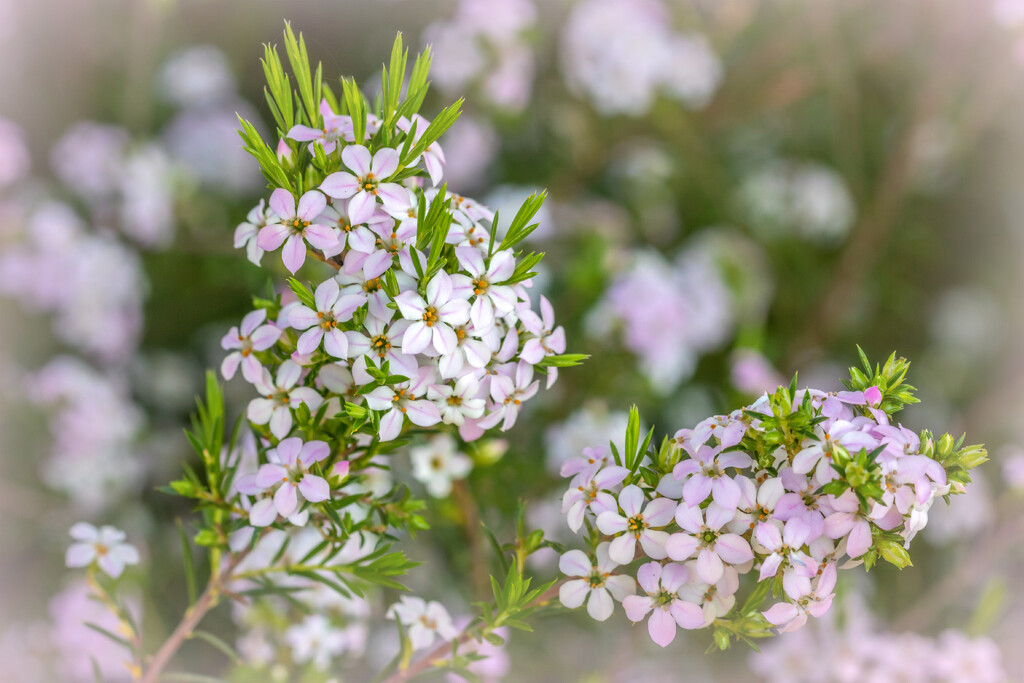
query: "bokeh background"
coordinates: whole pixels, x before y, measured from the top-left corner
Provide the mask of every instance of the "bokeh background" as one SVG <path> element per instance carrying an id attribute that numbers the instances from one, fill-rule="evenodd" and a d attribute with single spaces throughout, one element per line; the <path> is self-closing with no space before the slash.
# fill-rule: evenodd
<path id="1" fill-rule="evenodd" d="M 268 275 L 231 247 L 234 228 L 264 194 L 265 184 L 235 133 L 237 111 L 272 138 L 262 91 L 261 44 L 279 42 L 284 19 L 302 32 L 329 80 L 352 74 L 372 93 L 397 30 L 414 49 L 434 44 L 433 84 L 425 115 L 465 95 L 465 115 L 443 139 L 449 186 L 509 215 L 526 196 L 545 187 L 550 194 L 530 246 L 547 253 L 537 286 L 552 302 L 573 351 L 593 356 L 530 404 L 496 462 L 482 459 L 451 497 L 430 500 L 431 533 L 419 536 L 409 554 L 429 564 L 409 579 L 417 591 L 464 615 L 485 585 L 489 554 L 473 520 L 504 530 L 519 498 L 529 499 L 529 521 L 571 544 L 559 506 L 558 464 L 584 447 L 619 439 L 633 403 L 659 436 L 744 404 L 799 370 L 801 385 L 836 389 L 859 344 L 877 361 L 894 350 L 909 359 L 922 402 L 902 416 L 907 426 L 953 432 L 989 446 L 992 458 L 950 510 L 935 508 L 913 551 L 913 569 L 847 572 L 832 619 L 767 644 L 759 657 L 741 647 L 705 656 L 708 636 L 697 632 L 659 653 L 619 612 L 605 625 L 576 614 L 544 618 L 537 633 L 513 636 L 507 680 L 659 681 L 664 680 L 1018 680 L 1024 673 L 1024 572 L 1024 397 L 1024 2 L 1017 0 L 498 0 L 492 1 L 0 0 L 0 516 L 0 647 L 7 681 L 91 680 L 89 653 L 103 661 L 106 680 L 127 680 L 116 649 L 79 623 L 98 609 L 62 562 L 69 526 L 78 520 L 119 525 L 143 551 L 143 567 L 127 577 L 154 644 L 185 605 L 175 520 L 188 521 L 189 507 L 157 491 L 192 456 L 182 433 L 205 369 L 221 363 L 220 337 L 268 287 Z M 242 680 L 361 680 L 389 659 L 396 638 L 381 622 L 322 673 L 292 661 L 284 623 L 254 631 L 223 608 L 208 627 L 239 647 L 252 670 L 231 672 L 217 651 L 189 649 L 192 669 Z M 227 386 L 236 414 L 249 396 L 240 379 Z M 555 554 L 535 557 L 538 576 L 553 575 Z M 393 476 L 423 490 L 405 463 L 395 462 Z M 263 675 L 256 664 L 269 652 L 283 664 Z"/>

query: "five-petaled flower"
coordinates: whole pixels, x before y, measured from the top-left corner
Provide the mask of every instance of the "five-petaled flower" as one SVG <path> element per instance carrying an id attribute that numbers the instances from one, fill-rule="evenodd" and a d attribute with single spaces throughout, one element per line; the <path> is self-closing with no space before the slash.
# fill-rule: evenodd
<path id="1" fill-rule="evenodd" d="M 325 478 L 311 471 L 314 464 L 322 461 L 330 455 L 330 448 L 325 441 L 315 440 L 304 443 L 299 437 L 291 437 L 282 440 L 277 447 L 267 452 L 267 462 L 247 481 L 238 483 L 240 490 L 249 494 L 276 489 L 272 498 L 268 497 L 256 502 L 250 510 L 250 522 L 253 526 L 262 527 L 272 524 L 279 515 L 285 518 L 292 517 L 299 511 L 302 499 L 315 504 L 326 500 L 330 497 L 330 487 Z"/>
<path id="2" fill-rule="evenodd" d="M 632 577 L 625 575 L 618 575 L 611 573 L 619 565 L 608 556 L 608 543 L 600 543 L 596 549 L 596 563 L 580 550 L 571 550 L 562 555 L 559 561 L 559 570 L 567 576 L 582 578 L 568 580 L 559 588 L 559 599 L 564 606 L 573 609 L 579 607 L 586 601 L 588 614 L 597 621 L 604 621 L 612 614 L 614 607 L 613 599 L 621 602 L 625 597 L 635 594 L 636 584 Z"/>
<path id="3" fill-rule="evenodd" d="M 338 241 L 338 235 L 334 228 L 315 222 L 326 208 L 326 199 L 322 193 L 316 190 L 311 190 L 302 195 L 296 208 L 295 199 L 291 192 L 278 187 L 271 195 L 270 206 L 276 215 L 279 222 L 266 225 L 259 232 L 257 238 L 258 247 L 266 251 L 273 251 L 284 245 L 282 256 L 283 263 L 290 272 L 295 273 L 304 263 L 306 256 L 306 241 L 315 248 L 326 252 L 335 247 Z"/>
<path id="4" fill-rule="evenodd" d="M 99 528 L 84 522 L 78 522 L 70 528 L 70 535 L 76 541 L 67 548 L 65 562 L 68 567 L 83 567 L 95 564 L 112 578 L 118 578 L 123 572 L 125 566 L 139 564 L 139 553 L 135 547 L 125 542 L 126 533 L 112 526 L 106 525 Z"/>

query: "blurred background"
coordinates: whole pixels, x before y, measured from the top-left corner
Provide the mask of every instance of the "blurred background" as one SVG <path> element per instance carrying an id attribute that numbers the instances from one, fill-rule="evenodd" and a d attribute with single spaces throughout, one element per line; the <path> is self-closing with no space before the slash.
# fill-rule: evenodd
<path id="1" fill-rule="evenodd" d="M 129 680 L 116 647 L 80 622 L 103 617 L 62 563 L 74 521 L 116 524 L 143 550 L 143 567 L 127 576 L 150 638 L 157 644 L 185 603 L 176 519 L 188 520 L 188 505 L 153 490 L 178 474 L 191 453 L 182 433 L 206 368 L 220 366 L 220 338 L 268 288 L 268 276 L 232 247 L 232 232 L 265 193 L 265 183 L 235 134 L 237 112 L 275 141 L 262 91 L 262 43 L 279 43 L 284 19 L 302 33 L 330 83 L 351 74 L 372 94 L 397 30 L 415 50 L 432 43 L 435 62 L 425 116 L 465 95 L 465 114 L 443 140 L 449 189 L 472 196 L 509 218 L 525 196 L 545 187 L 550 194 L 530 247 L 547 253 L 536 287 L 550 299 L 573 351 L 593 356 L 529 404 L 500 458 L 481 457 L 451 496 L 430 500 L 431 533 L 419 536 L 409 554 L 429 564 L 410 578 L 417 592 L 465 615 L 486 585 L 487 556 L 473 519 L 505 530 L 518 498 L 528 499 L 530 523 L 571 544 L 560 508 L 559 464 L 585 447 L 619 439 L 633 403 L 659 436 L 745 404 L 799 370 L 800 384 L 835 390 L 861 345 L 874 361 L 895 351 L 909 359 L 922 402 L 901 416 L 906 426 L 953 432 L 987 444 L 993 457 L 949 511 L 939 503 L 913 551 L 913 569 L 845 573 L 831 618 L 766 644 L 757 656 L 740 647 L 706 656 L 707 633 L 689 634 L 661 652 L 619 612 L 604 625 L 576 613 L 543 619 L 536 634 L 517 634 L 484 677 L 518 681 L 807 680 L 819 681 L 1018 680 L 1024 673 L 1024 572 L 1024 395 L 1024 0 L 381 0 L 377 2 L 284 0 L 0 0 L 0 514 L 0 656 L 10 681 L 93 681 L 90 655 L 100 662 L 105 681 Z M 389 660 L 397 638 L 386 625 L 368 626 L 323 670 L 290 650 L 287 621 L 253 622 L 223 608 L 207 627 L 238 647 L 247 664 L 227 673 L 222 655 L 195 647 L 193 669 L 240 680 L 362 680 Z M 238 378 L 227 386 L 237 414 L 249 396 Z M 427 496 L 404 462 L 390 474 Z M 536 556 L 537 575 L 553 576 L 556 554 Z M 388 603 L 382 596 L 368 608 L 378 618 Z"/>

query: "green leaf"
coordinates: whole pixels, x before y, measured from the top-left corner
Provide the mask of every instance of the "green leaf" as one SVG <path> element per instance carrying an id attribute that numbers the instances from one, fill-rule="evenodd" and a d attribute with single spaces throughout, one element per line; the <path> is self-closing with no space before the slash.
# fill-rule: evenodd
<path id="1" fill-rule="evenodd" d="M 498 248 L 499 251 L 514 247 L 536 229 L 538 224 L 529 224 L 529 222 L 536 214 L 542 206 L 546 198 L 546 192 L 542 191 L 527 198 L 518 211 Z M 493 228 L 496 230 L 497 216 Z"/>
<path id="2" fill-rule="evenodd" d="M 590 354 L 562 354 L 558 355 L 552 355 L 546 356 L 537 364 L 542 367 L 571 367 L 581 365 L 582 362 L 590 358 Z"/>
<path id="3" fill-rule="evenodd" d="M 189 605 L 196 603 L 196 581 L 194 561 L 188 536 L 180 519 L 175 519 L 176 525 L 179 532 L 182 548 L 186 583 Z"/>

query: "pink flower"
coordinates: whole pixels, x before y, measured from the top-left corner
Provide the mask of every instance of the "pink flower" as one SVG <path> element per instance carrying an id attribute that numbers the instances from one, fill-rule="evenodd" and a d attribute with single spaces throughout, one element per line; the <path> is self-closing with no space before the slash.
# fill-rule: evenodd
<path id="1" fill-rule="evenodd" d="M 818 579 L 815 589 L 800 597 L 794 602 L 781 602 L 774 605 L 762 614 L 769 622 L 778 627 L 780 632 L 790 632 L 800 629 L 806 622 L 809 615 L 818 618 L 822 616 L 830 609 L 834 596 L 834 589 L 837 577 L 836 565 L 830 562 L 823 569 Z"/>
<path id="2" fill-rule="evenodd" d="M 470 305 L 465 299 L 458 296 L 453 287 L 453 280 L 446 272 L 440 271 L 426 285 L 426 300 L 413 290 L 403 292 L 394 299 L 401 314 L 406 320 L 413 321 L 405 331 L 402 341 L 402 347 L 406 353 L 416 354 L 425 352 L 432 347 L 440 355 L 453 353 L 458 345 L 458 338 L 453 327 L 467 323 L 470 315 Z"/>
<path id="3" fill-rule="evenodd" d="M 269 324 L 261 325 L 266 317 L 266 309 L 257 309 L 244 317 L 239 327 L 232 327 L 221 341 L 222 349 L 234 351 L 224 358 L 221 365 L 221 373 L 227 381 L 234 376 L 239 365 L 241 365 L 243 377 L 252 384 L 260 380 L 263 368 L 253 352 L 263 352 L 275 345 L 282 332 L 280 328 Z"/>
<path id="4" fill-rule="evenodd" d="M 523 402 L 533 397 L 539 388 L 539 381 L 533 381 L 533 366 L 521 360 L 516 367 L 514 379 L 504 374 L 497 375 L 491 378 L 490 392 L 495 404 L 492 413 L 481 420 L 479 424 L 485 429 L 493 427 L 502 422 L 502 431 L 506 431 L 514 425 Z"/>
<path id="5" fill-rule="evenodd" d="M 295 273 L 303 264 L 306 257 L 306 249 L 304 240 L 317 249 L 328 250 L 334 247 L 338 241 L 338 236 L 332 228 L 315 222 L 326 207 L 326 199 L 319 191 L 312 190 L 303 194 L 296 209 L 294 196 L 285 189 L 278 188 L 271 195 L 270 206 L 280 222 L 267 225 L 259 231 L 257 239 L 258 246 L 266 251 L 272 251 L 284 245 L 283 262 L 290 272 Z"/>
<path id="6" fill-rule="evenodd" d="M 559 561 L 559 569 L 564 575 L 582 578 L 567 580 L 559 589 L 559 601 L 566 607 L 572 609 L 579 608 L 586 600 L 588 614 L 597 621 L 604 621 L 612 614 L 614 607 L 613 599 L 621 602 L 625 597 L 635 594 L 636 584 L 633 577 L 611 573 L 619 565 L 608 557 L 608 543 L 600 543 L 596 549 L 597 561 L 593 562 L 581 550 L 571 550 L 562 555 Z"/>
<path id="7" fill-rule="evenodd" d="M 322 146 L 327 154 L 334 152 L 337 147 L 337 140 L 342 139 L 351 140 L 353 135 L 353 125 L 351 117 L 338 115 L 334 113 L 327 101 L 323 100 L 320 107 L 320 111 L 323 118 L 323 128 L 313 128 L 302 125 L 295 125 L 287 132 L 287 137 L 300 142 L 310 142 L 309 148 L 310 154 L 314 154 L 313 147 L 318 143 Z"/>
<path id="8" fill-rule="evenodd" d="M 637 580 L 648 596 L 633 595 L 623 598 L 623 606 L 629 619 L 634 622 L 639 622 L 650 613 L 648 628 L 652 640 L 661 647 L 667 647 L 674 639 L 677 625 L 681 628 L 691 630 L 703 627 L 705 622 L 704 614 L 700 607 L 693 603 L 680 598 L 678 593 L 689 577 L 688 571 L 683 565 L 672 563 L 663 566 L 658 562 L 649 562 L 638 569 Z"/>
<path id="9" fill-rule="evenodd" d="M 860 505 L 858 500 L 852 491 L 846 491 L 834 501 L 833 506 L 836 511 L 824 519 L 824 534 L 831 539 L 837 539 L 847 536 L 847 553 L 850 558 L 855 559 L 867 552 L 872 544 L 871 524 L 866 518 L 859 514 Z"/>
<path id="10" fill-rule="evenodd" d="M 510 250 L 500 251 L 491 256 L 489 263 L 485 265 L 484 258 L 478 250 L 470 247 L 456 247 L 456 256 L 463 269 L 471 275 L 474 298 L 470 314 L 473 325 L 479 330 L 486 330 L 493 325 L 496 314 L 505 315 L 513 311 L 518 299 L 512 287 L 499 284 L 510 279 L 515 269 L 515 261 Z"/>
<path id="11" fill-rule="evenodd" d="M 739 485 L 724 472 L 729 468 L 742 468 L 750 466 L 751 460 L 749 456 L 741 452 L 720 453 L 718 449 L 704 445 L 700 445 L 691 459 L 686 459 L 677 464 L 673 470 L 673 477 L 683 482 L 683 499 L 688 506 L 696 506 L 703 502 L 710 494 L 720 507 L 734 511 L 740 502 L 741 491 Z"/>
<path id="12" fill-rule="evenodd" d="M 759 577 L 759 581 L 776 576 L 779 568 L 784 566 L 783 587 L 787 595 L 796 600 L 810 592 L 810 579 L 816 575 L 818 566 L 814 559 L 801 550 L 808 539 L 808 527 L 800 518 L 794 518 L 785 524 L 782 531 L 774 524 L 759 525 L 755 532 L 755 539 L 769 554 L 762 564 Z"/>
<path id="13" fill-rule="evenodd" d="M 414 425 L 424 427 L 433 426 L 441 421 L 441 413 L 432 401 L 420 397 L 426 392 L 428 386 L 433 383 L 434 373 L 432 367 L 419 368 L 418 376 L 408 381 L 394 386 L 382 386 L 375 389 L 365 396 L 368 407 L 373 410 L 387 412 L 381 419 L 379 437 L 381 441 L 390 441 L 400 435 L 406 415 Z"/>
<path id="14" fill-rule="evenodd" d="M 330 486 L 323 477 L 310 472 L 310 467 L 330 456 L 330 449 L 327 443 L 317 440 L 304 443 L 296 436 L 281 441 L 276 448 L 267 452 L 268 463 L 261 466 L 250 482 L 240 482 L 240 489 L 247 493 L 265 491 L 277 488 L 273 498 L 265 498 L 255 503 L 250 511 L 250 522 L 253 526 L 262 527 L 273 523 L 278 515 L 285 518 L 293 517 L 298 511 L 303 500 L 313 503 L 325 501 L 330 497 Z"/>
<path id="15" fill-rule="evenodd" d="M 597 518 L 597 525 L 602 533 L 610 535 L 622 534 L 611 542 L 609 550 L 610 557 L 619 564 L 627 564 L 632 561 L 635 555 L 635 544 L 639 541 L 645 553 L 653 559 L 662 559 L 666 557 L 665 544 L 670 535 L 666 532 L 655 529 L 668 525 L 672 520 L 677 503 L 667 498 L 657 498 L 644 505 L 646 498 L 642 489 L 635 485 L 630 485 L 623 488 L 618 497 L 618 504 L 624 514 L 619 514 L 614 510 L 601 513 Z"/>
<path id="16" fill-rule="evenodd" d="M 291 309 L 288 316 L 289 325 L 298 330 L 307 330 L 299 338 L 296 345 L 297 352 L 304 355 L 313 353 L 323 341 L 324 350 L 334 358 L 343 359 L 348 357 L 348 340 L 337 324 L 350 320 L 353 314 L 366 300 L 355 294 L 340 296 L 338 283 L 332 278 L 325 281 L 318 286 L 314 295 L 316 311 L 302 305 L 298 305 Z"/>
<path id="17" fill-rule="evenodd" d="M 523 360 L 536 365 L 547 356 L 565 353 L 566 347 L 565 332 L 563 327 L 554 328 L 554 314 L 552 306 L 546 297 L 540 296 L 541 317 L 528 308 L 520 315 L 524 328 L 536 337 L 526 341 L 520 356 Z M 557 378 L 557 368 L 551 367 L 548 371 L 548 389 Z"/>
<path id="18" fill-rule="evenodd" d="M 617 486 L 629 475 L 626 468 L 612 465 L 599 470 L 583 469 L 572 481 L 562 500 L 562 512 L 567 515 L 567 522 L 572 531 L 577 532 L 583 524 L 585 512 L 589 511 L 598 516 L 605 512 L 617 513 L 618 507 L 616 500 L 607 490 Z"/>
<path id="19" fill-rule="evenodd" d="M 428 173 L 433 186 L 437 186 L 442 178 L 445 161 L 445 156 L 439 144 L 436 141 L 427 147 L 422 156 L 424 166 Z M 412 121 L 403 116 L 397 122 L 398 129 L 408 133 L 415 121 L 416 131 L 413 141 L 418 142 L 428 127 L 430 122 L 420 115 L 415 113 Z M 420 161 L 418 157 L 410 162 L 408 166 L 413 166 Z"/>
<path id="20" fill-rule="evenodd" d="M 724 509 L 712 501 L 704 512 L 698 507 L 691 507 L 685 503 L 679 505 L 675 512 L 675 519 L 684 531 L 670 536 L 664 545 L 669 558 L 678 561 L 686 560 L 697 552 L 696 573 L 707 584 L 716 584 L 725 572 L 723 562 L 733 565 L 741 565 L 754 559 L 753 552 L 747 540 L 735 533 L 723 533 L 719 531 L 735 517 L 735 510 Z"/>
<path id="21" fill-rule="evenodd" d="M 352 198 L 348 206 L 348 212 L 352 222 L 357 224 L 367 222 L 375 212 L 376 197 L 379 197 L 387 205 L 394 207 L 405 207 L 408 202 L 408 194 L 403 186 L 396 183 L 383 182 L 398 171 L 400 156 L 397 150 L 389 148 L 380 149 L 371 157 L 369 150 L 362 145 L 354 144 L 345 147 L 341 153 L 342 162 L 352 173 L 342 171 L 329 174 L 320 186 L 321 190 L 330 197 L 338 199 Z"/>

